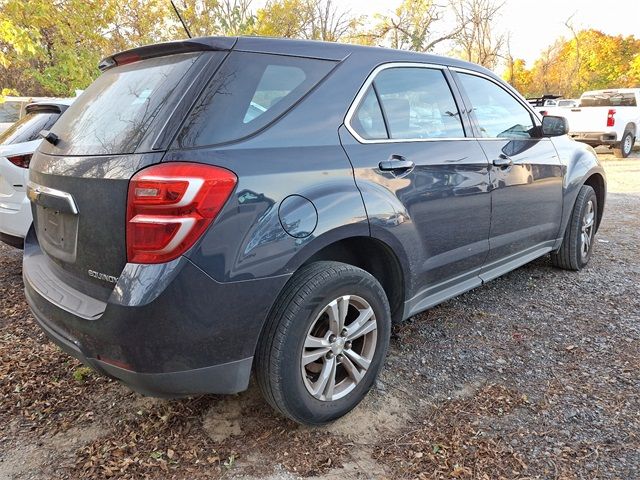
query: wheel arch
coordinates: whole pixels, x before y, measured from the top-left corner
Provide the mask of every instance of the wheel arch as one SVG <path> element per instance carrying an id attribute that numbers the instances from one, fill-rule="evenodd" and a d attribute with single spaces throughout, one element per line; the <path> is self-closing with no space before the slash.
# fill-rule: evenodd
<path id="1" fill-rule="evenodd" d="M 631 122 L 629 122 L 625 127 L 623 135 L 627 132 L 631 132 L 633 134 L 634 138 L 637 138 L 637 128 L 635 123 Z"/>
<path id="2" fill-rule="evenodd" d="M 606 185 L 604 177 L 599 173 L 594 173 L 587 177 L 583 184 L 583 185 L 587 185 L 593 188 L 595 192 L 597 200 L 597 216 L 596 231 L 599 229 L 604 211 L 604 208 L 606 196 Z"/>

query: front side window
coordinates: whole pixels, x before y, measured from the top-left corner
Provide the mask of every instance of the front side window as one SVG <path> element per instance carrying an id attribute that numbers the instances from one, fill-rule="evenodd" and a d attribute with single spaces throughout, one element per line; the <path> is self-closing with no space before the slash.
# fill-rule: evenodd
<path id="1" fill-rule="evenodd" d="M 459 112 L 450 89 L 442 71 L 438 69 L 433 69 L 413 67 L 399 67 L 386 69 L 379 73 L 373 82 L 380 99 L 390 138 L 399 139 L 461 138 L 465 136 Z"/>
<path id="2" fill-rule="evenodd" d="M 476 119 L 483 138 L 497 138 L 520 139 L 533 138 L 537 137 L 537 131 L 531 113 L 505 90 L 489 80 L 471 74 L 459 73 L 459 77 L 473 107 L 472 111 Z"/>

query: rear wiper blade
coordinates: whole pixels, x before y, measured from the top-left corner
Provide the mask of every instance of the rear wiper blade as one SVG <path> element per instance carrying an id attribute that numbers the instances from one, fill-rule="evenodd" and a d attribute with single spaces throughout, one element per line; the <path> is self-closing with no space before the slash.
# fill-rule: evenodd
<path id="1" fill-rule="evenodd" d="M 48 130 L 43 130 L 39 132 L 39 136 L 50 143 L 55 146 L 59 143 L 60 139 L 56 134 Z"/>

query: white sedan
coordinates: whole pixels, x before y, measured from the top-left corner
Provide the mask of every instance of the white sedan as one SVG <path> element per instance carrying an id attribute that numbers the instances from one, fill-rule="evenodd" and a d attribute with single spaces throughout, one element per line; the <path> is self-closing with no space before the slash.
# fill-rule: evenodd
<path id="1" fill-rule="evenodd" d="M 0 135 L 0 241 L 16 247 L 21 248 L 26 234 L 32 222 L 32 216 L 30 203 L 26 195 L 26 187 L 28 180 L 28 169 L 31 157 L 42 141 L 39 133 L 44 130 L 49 130 L 61 115 L 73 101 L 73 99 L 59 99 L 42 102 L 32 103 L 26 107 L 27 114 Z"/>

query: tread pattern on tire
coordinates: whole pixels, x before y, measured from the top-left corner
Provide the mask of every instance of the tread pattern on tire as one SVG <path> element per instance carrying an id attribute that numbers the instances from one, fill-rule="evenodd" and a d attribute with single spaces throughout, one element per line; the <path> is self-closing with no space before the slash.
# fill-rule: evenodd
<path id="1" fill-rule="evenodd" d="M 583 205 L 588 197 L 596 193 L 590 185 L 583 185 L 579 192 L 574 205 L 569 222 L 566 228 L 561 247 L 555 252 L 551 252 L 551 260 L 553 265 L 562 269 L 576 271 L 582 269 L 581 260 L 581 254 L 579 251 L 577 237 L 580 233 L 580 227 L 582 219 L 581 213 Z M 596 222 L 597 218 L 593 220 Z"/>
<path id="2" fill-rule="evenodd" d="M 271 311 L 259 342 L 256 355 L 256 379 L 263 396 L 272 407 L 283 415 L 295 419 L 294 415 L 287 409 L 281 386 L 281 379 L 274 373 L 282 367 L 277 361 L 283 357 L 277 353 L 282 351 L 282 346 L 289 326 L 295 319 L 295 315 L 299 309 L 305 306 L 304 300 L 312 291 L 314 285 L 331 278 L 335 278 L 345 271 L 361 271 L 361 269 L 348 264 L 330 261 L 320 261 L 307 265 L 296 272 L 279 297 Z M 384 292 L 378 282 L 379 288 Z"/>

